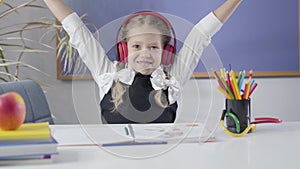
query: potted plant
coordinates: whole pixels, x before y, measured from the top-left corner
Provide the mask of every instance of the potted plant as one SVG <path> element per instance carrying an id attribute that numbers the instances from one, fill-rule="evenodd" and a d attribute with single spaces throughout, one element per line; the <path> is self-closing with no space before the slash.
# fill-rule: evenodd
<path id="1" fill-rule="evenodd" d="M 36 29 L 49 28 L 54 28 L 57 26 L 52 23 L 47 21 L 36 21 L 38 22 L 15 23 L 11 25 L 1 24 L 0 27 L 0 68 L 1 66 L 0 75 L 0 80 L 5 82 L 10 81 L 16 81 L 20 80 L 20 67 L 25 67 L 42 72 L 37 68 L 32 66 L 22 61 L 22 59 L 25 53 L 40 52 L 47 52 L 43 50 L 36 49 L 26 44 L 31 40 L 22 35 L 27 31 Z M 18 4 L 17 6 L 13 6 L 6 0 L 0 0 L 0 7 L 1 10 L 0 15 L 0 22 L 7 17 L 13 13 L 18 13 L 18 11 L 24 8 L 45 8 L 45 7 L 33 4 L 37 0 L 30 0 L 24 3 Z"/>
<path id="2" fill-rule="evenodd" d="M 43 73 L 41 70 L 31 65 L 26 63 L 22 60 L 25 53 L 39 53 L 48 52 L 54 49 L 49 47 L 48 50 L 43 50 L 36 47 L 30 46 L 28 42 L 31 42 L 32 40 L 25 37 L 24 32 L 33 30 L 38 29 L 53 29 L 57 32 L 52 39 L 57 41 L 56 54 L 59 59 L 58 61 L 61 63 L 63 71 L 67 71 L 77 69 L 74 71 L 80 71 L 84 66 L 78 56 L 77 51 L 68 44 L 69 37 L 60 24 L 55 20 L 47 18 L 42 20 L 18 23 L 16 23 L 9 25 L 1 24 L 0 27 L 0 81 L 4 82 L 13 81 L 18 81 L 27 77 L 20 77 L 20 67 L 25 67 Z M 25 8 L 38 9 L 43 9 L 48 10 L 47 7 L 40 5 L 36 5 L 36 0 L 29 0 L 13 6 L 11 0 L 0 0 L 0 22 L 6 17 L 14 13 L 18 13 L 21 9 Z M 10 56 L 12 51 L 14 52 L 14 56 Z M 40 44 L 44 46 L 48 46 L 48 44 Z"/>

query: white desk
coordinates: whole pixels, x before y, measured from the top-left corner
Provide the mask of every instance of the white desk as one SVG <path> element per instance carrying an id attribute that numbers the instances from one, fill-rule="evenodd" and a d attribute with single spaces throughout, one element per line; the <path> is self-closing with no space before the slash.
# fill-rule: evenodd
<path id="1" fill-rule="evenodd" d="M 61 144 L 58 149 L 59 155 L 54 156 L 53 163 L 40 165 L 14 166 L 10 166 L 6 168 L 51 169 L 61 168 L 64 169 L 107 169 L 118 168 L 126 169 L 145 168 L 158 169 L 162 168 L 195 169 L 207 168 L 212 169 L 282 169 L 295 169 L 300 167 L 300 122 L 284 122 L 281 124 L 266 124 L 258 125 L 255 132 L 239 138 L 234 138 L 225 134 L 220 128 L 217 132 L 217 142 L 200 144 L 194 143 L 184 143 L 176 145 L 169 144 L 163 145 L 130 146 L 114 147 L 100 147 L 95 145 L 91 145 L 92 143 L 85 135 L 84 131 L 79 126 L 69 125 L 59 125 L 51 126 L 53 134 Z"/>

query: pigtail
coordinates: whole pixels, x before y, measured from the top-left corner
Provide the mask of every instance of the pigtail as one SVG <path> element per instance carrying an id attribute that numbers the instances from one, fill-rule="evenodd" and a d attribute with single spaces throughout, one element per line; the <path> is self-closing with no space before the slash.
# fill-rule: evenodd
<path id="1" fill-rule="evenodd" d="M 113 111 L 118 110 L 119 105 L 123 102 L 122 96 L 123 96 L 126 90 L 123 86 L 120 81 L 115 81 L 115 84 L 113 88 L 112 89 L 112 102 L 114 103 L 114 107 Z"/>
<path id="2" fill-rule="evenodd" d="M 112 98 L 111 103 L 112 101 L 114 105 L 114 109 L 112 111 L 118 110 L 118 109 L 120 105 L 123 101 L 123 96 L 126 91 L 125 87 L 123 85 L 119 80 L 116 80 L 114 81 L 115 83 L 112 89 L 111 90 L 111 94 Z M 125 63 L 119 62 L 117 65 L 117 71 L 121 71 L 120 70 L 125 68 Z"/>
<path id="3" fill-rule="evenodd" d="M 155 102 L 159 107 L 164 108 L 168 107 L 168 103 L 166 97 L 166 96 L 163 92 L 163 90 L 159 90 L 155 93 L 154 98 Z"/>

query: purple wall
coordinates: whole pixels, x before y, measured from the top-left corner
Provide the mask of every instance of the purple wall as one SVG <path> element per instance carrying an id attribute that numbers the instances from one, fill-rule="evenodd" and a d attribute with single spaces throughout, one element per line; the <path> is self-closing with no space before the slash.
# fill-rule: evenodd
<path id="1" fill-rule="evenodd" d="M 299 71 L 298 30 L 298 0 L 244 0 L 237 11 L 224 26 L 222 30 L 214 37 L 212 42 L 218 53 L 224 66 L 228 69 L 228 65 L 231 64 L 233 69 L 237 71 L 246 69 L 247 70 L 252 69 L 255 71 Z M 71 6 L 76 11 L 80 14 L 84 13 L 88 13 L 88 18 L 99 28 L 108 23 L 114 20 L 137 11 L 146 10 L 152 10 L 177 16 L 194 24 L 201 18 L 224 2 L 226 0 L 133 0 L 91 0 L 87 1 L 81 0 L 66 0 L 65 2 Z M 206 71 L 200 63 L 195 72 L 201 72 Z"/>

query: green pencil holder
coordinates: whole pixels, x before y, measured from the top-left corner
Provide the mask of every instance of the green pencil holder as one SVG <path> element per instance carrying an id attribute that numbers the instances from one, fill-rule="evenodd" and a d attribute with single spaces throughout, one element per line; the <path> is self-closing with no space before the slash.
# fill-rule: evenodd
<path id="1" fill-rule="evenodd" d="M 235 133 L 240 133 L 244 131 L 248 126 L 250 124 L 251 116 L 251 110 L 250 99 L 240 100 L 234 100 L 226 99 L 225 103 L 226 107 L 226 111 L 225 116 L 227 129 L 232 132 Z"/>

